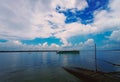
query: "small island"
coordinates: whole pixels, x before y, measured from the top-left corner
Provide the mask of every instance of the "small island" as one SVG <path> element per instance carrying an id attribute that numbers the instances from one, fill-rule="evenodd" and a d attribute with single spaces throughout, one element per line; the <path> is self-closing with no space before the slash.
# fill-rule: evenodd
<path id="1" fill-rule="evenodd" d="M 69 53 L 74 54 L 79 54 L 81 52 L 78 50 L 60 50 L 56 52 L 58 53 L 56 54 L 71 54 Z"/>

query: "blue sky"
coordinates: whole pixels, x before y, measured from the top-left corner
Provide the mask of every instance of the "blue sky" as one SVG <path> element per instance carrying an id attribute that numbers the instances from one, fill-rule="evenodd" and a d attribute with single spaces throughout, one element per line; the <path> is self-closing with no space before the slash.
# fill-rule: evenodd
<path id="1" fill-rule="evenodd" d="M 0 3 L 0 49 L 3 50 L 11 48 L 12 49 L 17 49 L 22 48 L 22 49 L 26 48 L 30 49 L 43 48 L 49 48 L 54 49 L 64 47 L 73 47 L 85 49 L 88 46 L 93 44 L 96 43 L 98 48 L 103 49 L 120 49 L 120 36 L 119 38 L 120 30 L 120 14 L 119 16 L 120 10 L 119 8 L 120 0 L 18 0 L 1 0 Z"/>

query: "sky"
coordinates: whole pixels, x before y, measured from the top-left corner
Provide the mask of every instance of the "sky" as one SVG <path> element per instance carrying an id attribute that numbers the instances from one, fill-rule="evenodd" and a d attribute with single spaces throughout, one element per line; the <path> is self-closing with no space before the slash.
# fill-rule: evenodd
<path id="1" fill-rule="evenodd" d="M 120 49 L 120 0 L 0 0 L 0 50 L 5 50 L 24 49 L 48 49 L 69 48 L 82 49 L 86 49 L 92 47 L 92 49 L 95 42 L 96 44 L 98 49 Z"/>

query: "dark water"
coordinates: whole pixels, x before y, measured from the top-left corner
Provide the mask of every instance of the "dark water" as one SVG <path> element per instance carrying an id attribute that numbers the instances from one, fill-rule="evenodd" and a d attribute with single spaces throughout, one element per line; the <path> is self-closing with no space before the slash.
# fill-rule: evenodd
<path id="1" fill-rule="evenodd" d="M 82 82 L 77 78 L 67 72 L 62 68 L 63 66 L 76 67 L 80 67 L 90 69 L 95 69 L 94 51 L 81 51 L 80 54 L 56 54 L 56 52 L 31 52 L 29 53 L 25 52 L 19 53 L 0 53 L 0 82 Z M 120 71 L 120 67 L 118 66 L 114 66 L 110 64 L 105 62 L 105 61 L 109 61 L 116 64 L 120 64 L 120 51 L 97 51 L 97 62 L 98 70 L 107 72 L 114 71 Z"/>

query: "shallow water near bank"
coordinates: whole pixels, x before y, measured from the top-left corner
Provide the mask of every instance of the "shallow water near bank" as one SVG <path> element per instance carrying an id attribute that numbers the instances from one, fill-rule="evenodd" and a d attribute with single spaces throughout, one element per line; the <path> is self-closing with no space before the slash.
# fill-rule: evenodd
<path id="1" fill-rule="evenodd" d="M 11 53 L 0 53 L 0 81 L 3 82 L 54 82 L 58 81 L 59 82 L 83 82 L 79 80 L 79 79 L 65 71 L 62 67 L 80 67 L 94 70 L 95 68 L 94 51 L 80 51 L 80 54 L 58 54 L 55 52 L 25 52 L 19 53 L 21 52 Z M 109 61 L 116 64 L 120 64 L 120 51 L 97 51 L 97 65 L 98 70 L 107 72 L 116 71 L 120 71 L 120 67 L 118 66 L 114 66 L 103 61 Z"/>

